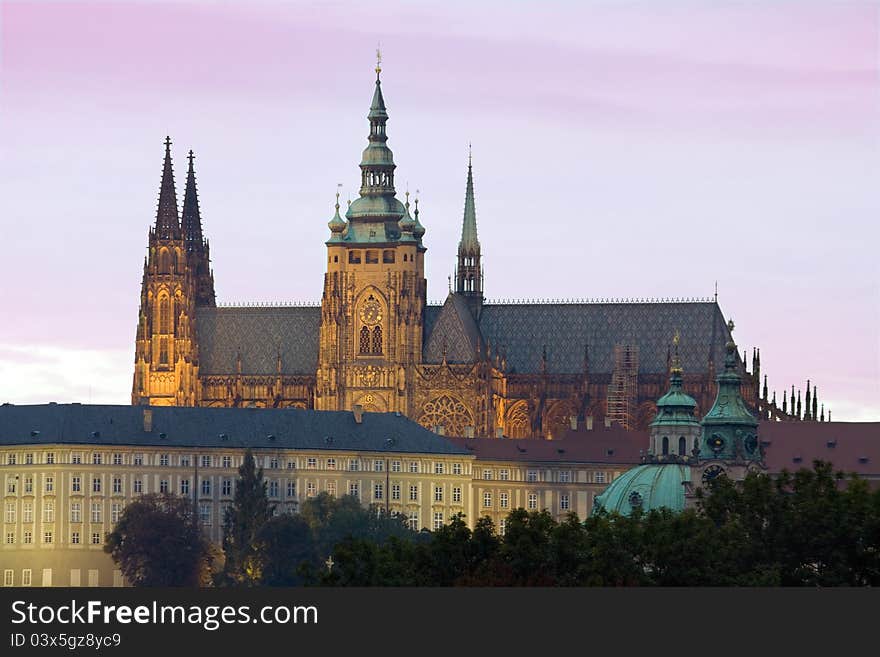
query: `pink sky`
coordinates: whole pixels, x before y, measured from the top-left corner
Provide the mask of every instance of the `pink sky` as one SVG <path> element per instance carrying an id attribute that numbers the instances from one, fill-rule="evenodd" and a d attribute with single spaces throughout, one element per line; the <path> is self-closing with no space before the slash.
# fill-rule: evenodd
<path id="1" fill-rule="evenodd" d="M 813 381 L 837 420 L 880 419 L 880 278 L 875 247 L 880 237 L 880 132 L 877 6 L 869 3 L 782 3 L 770 6 L 689 2 L 674 6 L 528 2 L 455 2 L 437 3 L 3 3 L 0 7 L 0 140 L 0 400 L 128 403 L 142 259 L 148 227 L 154 219 L 164 135 L 171 134 L 181 199 L 186 149 L 195 149 L 200 196 L 220 300 L 319 300 L 327 229 L 337 182 L 356 195 L 377 42 L 381 41 L 390 141 L 398 167 L 398 188 L 421 189 L 430 299 L 444 297 L 460 228 L 468 140 L 473 142 L 478 221 L 490 298 L 643 297 L 708 297 L 717 278 L 722 309 L 736 321 L 740 348 L 759 346 L 772 391 Z"/>

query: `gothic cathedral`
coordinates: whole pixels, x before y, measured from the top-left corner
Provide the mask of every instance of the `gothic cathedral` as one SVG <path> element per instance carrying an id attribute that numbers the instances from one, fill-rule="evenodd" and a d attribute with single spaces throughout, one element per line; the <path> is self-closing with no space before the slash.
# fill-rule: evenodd
<path id="1" fill-rule="evenodd" d="M 335 214 L 328 223 L 327 264 L 320 306 L 220 306 L 216 304 L 208 241 L 203 233 L 191 150 L 182 213 L 178 211 L 169 138 L 166 145 L 156 224 L 149 232 L 137 329 L 132 400 L 133 404 L 309 408 L 338 411 L 359 405 L 367 412 L 399 412 L 444 435 L 553 438 L 581 422 L 616 422 L 628 428 L 647 429 L 658 411 L 654 401 L 665 391 L 669 379 L 672 335 L 680 334 L 679 357 L 687 373 L 680 385 L 696 400 L 695 417 L 710 409 L 716 393 L 716 363 L 723 363 L 730 330 L 716 300 L 549 302 L 492 303 L 484 299 L 483 272 L 477 229 L 472 161 L 468 161 L 464 209 L 454 288 L 441 306 L 427 304 L 425 228 L 420 221 L 418 199 L 397 199 L 393 155 L 388 146 L 387 114 L 378 65 L 369 119 L 368 142 L 361 159 L 361 192 L 341 216 L 338 195 Z M 768 398 L 766 378 L 760 390 L 760 353 L 753 351 L 749 373 L 746 354 L 736 360 L 746 404 L 761 418 L 819 420 L 816 391 L 807 385 L 805 409 L 784 397 L 781 406 Z"/>

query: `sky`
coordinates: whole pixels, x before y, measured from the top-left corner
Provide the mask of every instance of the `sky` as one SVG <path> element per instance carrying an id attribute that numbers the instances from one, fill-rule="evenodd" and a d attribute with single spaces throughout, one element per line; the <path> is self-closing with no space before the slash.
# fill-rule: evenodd
<path id="1" fill-rule="evenodd" d="M 461 226 L 468 148 L 472 142 L 478 225 L 489 299 L 711 297 L 717 280 L 720 308 L 735 321 L 739 349 L 758 347 L 771 392 L 814 384 L 834 420 L 880 421 L 880 185 L 880 78 L 878 72 L 880 10 L 875 2 L 738 2 L 609 3 L 446 0 L 442 2 L 22 2 L 0 2 L 0 401 L 129 403 L 143 256 L 155 214 L 166 134 L 172 137 L 178 197 L 182 202 L 187 150 L 194 150 L 204 230 L 210 240 L 218 302 L 318 302 L 323 284 L 324 252 L 337 184 L 345 197 L 356 197 L 378 43 L 382 51 L 382 76 L 399 192 L 420 190 L 429 299 L 444 299 Z"/>

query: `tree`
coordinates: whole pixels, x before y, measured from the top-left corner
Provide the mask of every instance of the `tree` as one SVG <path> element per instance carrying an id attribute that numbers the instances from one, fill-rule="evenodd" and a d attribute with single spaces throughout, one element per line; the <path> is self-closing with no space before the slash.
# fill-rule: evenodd
<path id="1" fill-rule="evenodd" d="M 260 574 L 260 584 L 266 586 L 295 586 L 303 584 L 318 565 L 318 557 L 309 525 L 302 517 L 290 514 L 282 514 L 268 520 L 256 534 L 256 560 Z"/>
<path id="2" fill-rule="evenodd" d="M 107 535 L 104 551 L 110 554 L 128 582 L 135 586 L 199 586 L 208 584 L 214 549 L 197 524 L 191 501 L 187 498 L 166 494 L 148 494 L 133 500 L 123 511 L 112 532 Z"/>
<path id="3" fill-rule="evenodd" d="M 374 506 L 364 507 L 357 498 L 347 495 L 338 498 L 323 492 L 314 497 L 306 500 L 300 505 L 300 515 L 311 527 L 315 546 L 321 558 L 325 559 L 333 553 L 335 546 L 349 538 L 358 538 L 381 543 L 393 536 L 402 538 L 412 536 L 413 532 L 408 528 L 404 517 L 396 514 L 387 515 L 382 508 Z"/>
<path id="4" fill-rule="evenodd" d="M 252 451 L 248 448 L 238 472 L 233 503 L 226 511 L 224 518 L 223 537 L 222 545 L 225 558 L 224 567 L 218 578 L 218 583 L 233 586 L 253 586 L 259 584 L 262 578 L 261 570 L 261 560 L 258 553 L 258 537 L 264 526 L 272 516 L 273 508 L 268 501 L 267 490 L 267 483 L 264 479 L 262 468 L 257 469 Z"/>

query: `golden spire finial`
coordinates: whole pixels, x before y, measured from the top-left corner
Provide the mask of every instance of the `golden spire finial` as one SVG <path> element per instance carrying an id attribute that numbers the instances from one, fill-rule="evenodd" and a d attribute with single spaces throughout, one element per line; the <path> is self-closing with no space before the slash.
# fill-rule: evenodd
<path id="1" fill-rule="evenodd" d="M 340 192 L 342 187 L 342 183 L 338 183 L 337 185 L 336 198 L 336 202 L 335 207 L 338 212 L 339 209 L 339 200 Z"/>
<path id="2" fill-rule="evenodd" d="M 673 338 L 674 351 L 670 370 L 672 375 L 680 376 L 683 372 L 679 356 L 680 331 L 676 328 Z"/>
<path id="3" fill-rule="evenodd" d="M 381 66 L 382 58 L 380 44 L 377 44 L 376 57 L 377 61 L 375 71 L 377 74 L 377 79 L 381 71 Z"/>

